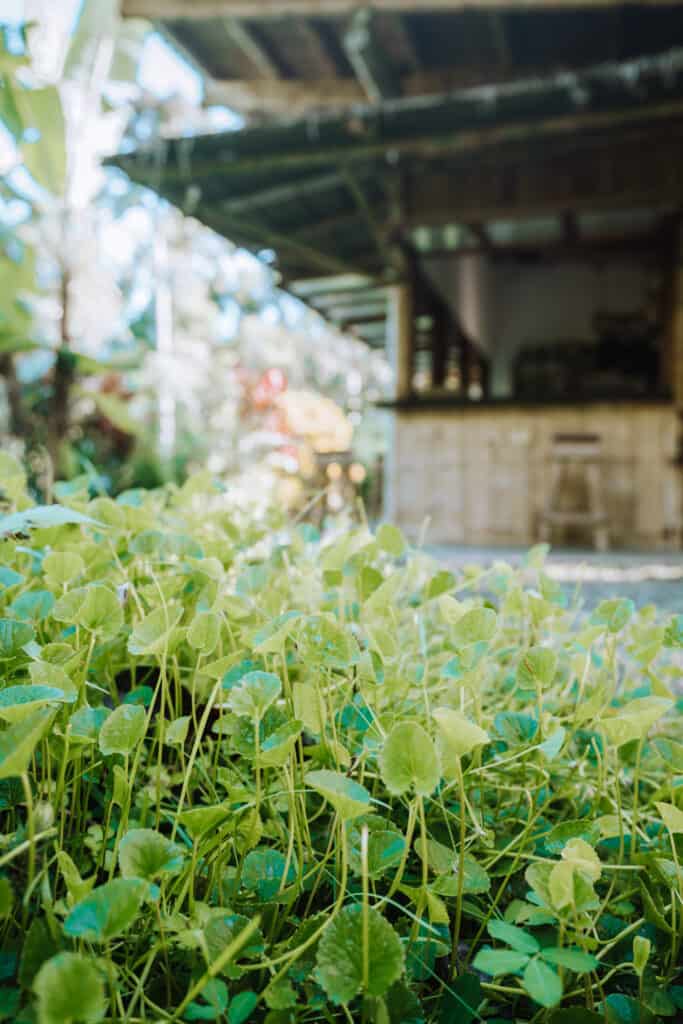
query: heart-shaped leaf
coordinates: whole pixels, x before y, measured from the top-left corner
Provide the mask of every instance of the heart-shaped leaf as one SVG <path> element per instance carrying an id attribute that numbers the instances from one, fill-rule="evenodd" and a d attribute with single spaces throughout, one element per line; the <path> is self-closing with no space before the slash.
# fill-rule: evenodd
<path id="1" fill-rule="evenodd" d="M 78 953 L 65 952 L 58 954 L 43 964 L 33 983 L 33 989 L 37 997 L 38 1024 L 96 1024 L 105 1017 L 106 1005 L 103 980 L 93 961 Z"/>
<path id="2" fill-rule="evenodd" d="M 394 929 L 376 909 L 370 907 L 367 912 L 367 941 L 365 950 L 363 939 L 363 911 L 361 905 L 353 905 L 343 909 L 326 929 L 318 945 L 316 975 L 317 979 L 334 1003 L 347 1005 L 362 990 L 363 982 L 364 954 L 368 962 L 366 995 L 382 997 L 400 977 L 404 968 L 404 952 L 400 938 Z"/>
<path id="3" fill-rule="evenodd" d="M 459 759 L 468 754 L 477 747 L 490 742 L 490 738 L 487 732 L 468 720 L 465 715 L 453 709 L 442 707 L 432 712 L 437 725 L 437 749 L 441 758 L 441 763 L 444 776 L 451 779 L 457 775 Z"/>
<path id="4" fill-rule="evenodd" d="M 182 849 L 152 828 L 129 829 L 121 841 L 119 849 L 119 864 L 123 878 L 140 878 L 151 882 L 163 875 L 176 875 L 182 868 L 184 858 Z"/>
<path id="5" fill-rule="evenodd" d="M 349 820 L 366 813 L 370 808 L 370 794 L 363 786 L 338 772 L 324 769 L 308 772 L 305 777 L 305 783 L 323 796 L 334 808 L 343 820 Z"/>
<path id="6" fill-rule="evenodd" d="M 275 674 L 259 671 L 252 671 L 243 676 L 239 684 L 230 690 L 228 704 L 236 714 L 252 718 L 262 718 L 266 711 L 279 698 L 282 688 L 280 680 Z"/>
<path id="7" fill-rule="evenodd" d="M 64 931 L 69 937 L 82 939 L 89 942 L 107 942 L 129 929 L 136 919 L 143 903 L 149 892 L 149 886 L 147 882 L 137 878 L 120 878 L 111 881 L 95 889 L 86 897 L 74 906 L 64 922 Z"/>
<path id="8" fill-rule="evenodd" d="M 497 617 L 495 612 L 491 609 L 483 607 L 477 607 L 465 612 L 456 622 L 453 628 L 453 640 L 456 645 L 461 646 L 490 641 L 495 632 L 497 624 Z"/>
<path id="9" fill-rule="evenodd" d="M 438 755 L 432 739 L 423 727 L 412 721 L 403 721 L 394 726 L 385 741 L 382 750 L 380 764 L 383 780 L 390 793 L 400 795 L 412 789 L 420 796 L 429 796 L 440 782 L 440 769 Z"/>
<path id="10" fill-rule="evenodd" d="M 7 729 L 0 733 L 0 780 L 20 775 L 26 772 L 35 748 L 51 723 L 54 717 L 54 711 L 46 707 L 41 707 L 22 720 L 12 725 Z"/>
<path id="11" fill-rule="evenodd" d="M 602 718 L 600 725 L 608 740 L 618 747 L 634 740 L 644 738 L 651 727 L 657 721 L 673 706 L 673 702 L 665 698 L 657 697 L 644 697 L 631 700 L 614 715 Z"/>
<path id="12" fill-rule="evenodd" d="M 106 720 L 100 729 L 99 738 L 99 748 L 104 755 L 120 754 L 129 755 L 144 736 L 146 725 L 146 713 L 143 707 L 139 705 L 127 704 L 116 708 Z"/>
<path id="13" fill-rule="evenodd" d="M 74 694 L 65 694 L 63 690 L 54 687 L 30 684 L 31 685 L 14 685 L 0 691 L 0 718 L 10 723 L 22 721 L 39 708 L 50 704 L 71 703 L 76 699 Z"/>

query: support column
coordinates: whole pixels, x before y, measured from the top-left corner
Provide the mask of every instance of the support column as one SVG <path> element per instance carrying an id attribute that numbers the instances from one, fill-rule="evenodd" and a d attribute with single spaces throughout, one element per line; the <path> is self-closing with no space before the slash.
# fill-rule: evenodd
<path id="1" fill-rule="evenodd" d="M 389 287 L 388 292 L 388 343 L 395 375 L 395 398 L 399 400 L 409 397 L 412 390 L 412 384 L 414 349 L 414 296 L 412 284 L 406 282 Z"/>
<path id="2" fill-rule="evenodd" d="M 673 249 L 674 263 L 672 270 L 672 311 L 669 340 L 669 364 L 671 379 L 671 387 L 677 418 L 677 442 L 676 461 L 678 473 L 678 498 L 679 518 L 677 546 L 680 546 L 683 529 L 683 223 L 679 221 L 676 241 Z"/>

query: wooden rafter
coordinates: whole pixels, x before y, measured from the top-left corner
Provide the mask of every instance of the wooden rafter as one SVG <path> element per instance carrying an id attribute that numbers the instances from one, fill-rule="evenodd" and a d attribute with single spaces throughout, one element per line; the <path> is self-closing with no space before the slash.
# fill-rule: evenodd
<path id="1" fill-rule="evenodd" d="M 297 40 L 305 44 L 308 50 L 315 54 L 315 59 L 320 71 L 321 76 L 332 79 L 337 77 L 337 67 L 336 62 L 329 51 L 326 41 L 313 23 L 300 16 L 293 18 L 292 34 Z"/>
<path id="2" fill-rule="evenodd" d="M 302 260 L 302 264 L 332 274 L 352 273 L 356 269 L 336 256 L 304 243 L 292 237 L 273 230 L 264 224 L 233 216 L 222 215 L 216 219 L 226 235 L 232 237 L 251 248 L 271 246 L 276 249 L 295 254 Z M 197 213 L 201 217 L 201 206 Z"/>
<path id="3" fill-rule="evenodd" d="M 306 177 L 294 182 L 287 182 L 254 192 L 238 198 L 223 201 L 221 208 L 228 214 L 232 213 L 239 214 L 246 210 L 287 203 L 293 200 L 326 192 L 344 186 L 344 179 L 339 172 L 335 171 L 330 173 Z"/>
<path id="4" fill-rule="evenodd" d="M 506 72 L 512 63 L 512 55 L 507 35 L 504 21 L 502 13 L 495 9 L 488 14 L 488 18 L 491 29 L 491 33 L 499 63 L 503 72 Z"/>
<path id="5" fill-rule="evenodd" d="M 190 0 L 122 0 L 123 16 L 156 19 L 177 19 L 198 20 L 225 16 L 254 17 L 256 7 L 258 18 L 279 17 L 293 14 L 310 16 L 349 15 L 359 8 L 358 0 Z M 457 11 L 476 9 L 488 10 L 501 8 L 501 0 L 366 0 L 367 4 L 377 11 L 388 11 L 392 13 L 415 13 L 427 9 L 434 12 Z M 505 8 L 511 10 L 579 8 L 616 6 L 621 0 L 505 0 Z M 640 0 L 645 6 L 657 6 L 673 2 L 671 0 Z"/>
<path id="6" fill-rule="evenodd" d="M 375 103 L 401 96 L 401 86 L 399 77 L 378 37 L 375 13 L 370 7 L 361 7 L 353 15 L 348 29 L 344 35 L 344 50 L 369 101 Z"/>
<path id="7" fill-rule="evenodd" d="M 364 192 L 358 177 L 349 166 L 342 168 L 342 175 L 349 191 L 359 211 L 365 219 L 374 240 L 381 259 L 388 261 L 388 257 L 386 233 L 375 214 Z"/>
<path id="8" fill-rule="evenodd" d="M 239 48 L 260 76 L 266 79 L 280 80 L 280 69 L 255 36 L 242 20 L 232 17 L 227 17 L 220 22 L 224 31 L 232 43 Z"/>

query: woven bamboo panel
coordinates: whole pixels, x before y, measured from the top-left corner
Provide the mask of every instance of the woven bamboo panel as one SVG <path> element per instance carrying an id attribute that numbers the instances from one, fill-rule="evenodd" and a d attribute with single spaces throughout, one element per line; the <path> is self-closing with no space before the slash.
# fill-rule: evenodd
<path id="1" fill-rule="evenodd" d="M 406 532 L 416 534 L 429 519 L 427 537 L 432 543 L 500 544 L 528 545 L 538 541 L 541 514 L 547 502 L 554 437 L 558 434 L 594 433 L 600 436 L 604 495 L 609 519 L 610 544 L 614 547 L 657 548 L 677 545 L 681 532 L 681 477 L 673 462 L 676 443 L 676 420 L 673 405 L 653 402 L 565 406 L 452 408 L 442 411 L 396 413 L 392 488 L 395 496 L 394 513 Z M 567 481 L 568 499 L 581 503 L 581 475 Z M 557 536 L 554 542 L 590 543 L 590 538 Z"/>

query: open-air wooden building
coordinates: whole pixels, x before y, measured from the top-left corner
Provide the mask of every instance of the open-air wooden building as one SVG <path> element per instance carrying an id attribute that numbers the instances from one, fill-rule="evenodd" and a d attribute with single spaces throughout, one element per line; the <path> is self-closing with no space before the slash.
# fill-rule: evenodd
<path id="1" fill-rule="evenodd" d="M 119 159 L 126 172 L 251 251 L 274 250 L 285 286 L 372 345 L 387 345 L 396 369 L 386 513 L 411 531 L 430 518 L 430 538 L 436 542 L 528 544 L 543 536 L 637 547 L 674 547 L 680 545 L 683 408 L 683 5 L 676 3 L 614 3 L 607 0 L 369 0 L 123 0 L 124 15 L 151 17 L 205 76 L 207 98 L 244 112 L 248 125 L 237 132 L 169 142 L 162 167 L 156 150 Z"/>

